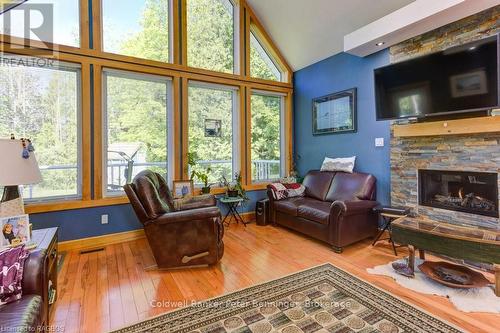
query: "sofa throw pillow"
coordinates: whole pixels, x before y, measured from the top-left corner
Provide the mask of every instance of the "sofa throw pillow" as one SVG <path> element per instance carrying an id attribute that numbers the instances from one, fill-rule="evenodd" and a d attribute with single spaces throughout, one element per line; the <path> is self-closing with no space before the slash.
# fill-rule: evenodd
<path id="1" fill-rule="evenodd" d="M 274 200 L 280 200 L 293 197 L 303 196 L 305 192 L 305 186 L 301 184 L 297 183 L 271 183 L 270 186 L 273 196 Z"/>
<path id="2" fill-rule="evenodd" d="M 321 171 L 338 171 L 342 172 L 353 173 L 353 168 L 354 170 L 356 156 L 352 156 L 354 157 L 340 158 L 333 158 L 325 157 L 321 169 Z"/>
<path id="3" fill-rule="evenodd" d="M 15 301 L 20 299 L 22 295 L 22 282 L 24 265 L 25 261 L 29 256 L 30 252 L 24 249 L 24 245 L 4 249 L 0 251 L 0 305 Z"/>

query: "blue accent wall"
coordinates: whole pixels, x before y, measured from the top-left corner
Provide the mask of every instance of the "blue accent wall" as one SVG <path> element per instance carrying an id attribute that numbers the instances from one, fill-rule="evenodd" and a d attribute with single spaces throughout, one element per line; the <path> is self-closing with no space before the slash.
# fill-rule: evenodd
<path id="1" fill-rule="evenodd" d="M 336 55 L 302 69 L 294 73 L 294 149 L 297 167 L 300 175 L 304 175 L 308 170 L 319 169 L 325 156 L 332 157 L 346 157 L 355 155 L 357 157 L 355 170 L 373 174 L 377 179 L 377 200 L 384 204 L 389 204 L 390 200 L 390 129 L 388 121 L 376 122 L 373 69 L 389 64 L 389 53 L 386 49 L 375 54 L 362 58 L 344 53 Z M 357 133 L 339 134 L 312 136 L 312 99 L 354 87 L 357 88 L 357 102 L 358 128 Z M 384 137 L 385 147 L 375 147 L 375 142 L 376 137 Z"/>
<path id="2" fill-rule="evenodd" d="M 30 214 L 30 221 L 33 225 L 33 229 L 38 229 L 50 227 L 59 227 L 59 240 L 64 241 L 83 238 L 141 229 L 142 225 L 138 221 L 130 204 L 118 205 L 53 212 L 34 214 Z M 250 200 L 237 210 L 241 212 L 246 212 L 255 211 L 255 202 L 266 197 L 266 191 L 252 191 L 247 193 Z M 108 214 L 108 224 L 101 224 L 101 215 Z M 226 207 L 222 206 L 221 209 L 224 214 L 227 212 Z"/>

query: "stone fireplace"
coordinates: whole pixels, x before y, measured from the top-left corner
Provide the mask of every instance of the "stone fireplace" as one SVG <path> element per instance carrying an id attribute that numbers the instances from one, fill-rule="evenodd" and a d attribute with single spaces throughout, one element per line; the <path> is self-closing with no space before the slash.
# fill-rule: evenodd
<path id="1" fill-rule="evenodd" d="M 500 229 L 500 221 L 498 217 L 498 209 L 500 201 L 500 179 L 498 175 L 500 168 L 500 133 L 488 134 L 429 136 L 415 137 L 395 137 L 392 133 L 391 144 L 391 201 L 394 206 L 409 206 L 417 213 L 432 219 L 450 223 L 472 226 Z M 426 191 L 422 191 L 421 184 L 425 179 L 431 183 Z M 465 201 L 467 194 L 471 202 Z M 488 208 L 492 202 L 495 208 Z M 459 192 L 462 188 L 462 200 Z M 476 207 L 468 210 L 467 207 Z"/>
<path id="2" fill-rule="evenodd" d="M 494 173 L 440 170 L 432 170 L 422 169 L 418 171 L 419 205 L 486 216 L 499 217 L 498 208 L 498 175 Z"/>
<path id="3" fill-rule="evenodd" d="M 498 175 L 500 168 L 500 132 L 484 134 L 405 137 L 394 137 L 394 123 L 391 130 L 391 203 L 396 206 L 409 206 L 419 214 L 435 220 L 464 225 L 500 229 L 500 221 L 498 214 L 500 199 L 500 179 Z M 498 18 L 500 14 L 500 5 L 495 7 L 410 39 L 390 48 L 391 62 L 397 62 L 500 33 Z M 437 181 L 429 193 L 422 193 L 419 183 L 423 170 L 441 171 L 441 182 Z M 496 205 L 492 212 L 487 208 L 492 201 Z M 483 182 L 489 182 L 488 190 L 484 190 Z M 462 171 L 467 173 L 459 179 L 458 176 Z M 462 200 L 458 191 L 462 188 Z M 468 206 L 476 207 L 472 209 L 464 209 Z"/>

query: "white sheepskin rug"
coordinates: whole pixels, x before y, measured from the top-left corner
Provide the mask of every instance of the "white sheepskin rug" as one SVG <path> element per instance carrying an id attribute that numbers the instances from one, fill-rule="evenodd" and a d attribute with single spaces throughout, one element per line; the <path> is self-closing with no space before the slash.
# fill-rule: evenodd
<path id="1" fill-rule="evenodd" d="M 404 287 L 420 293 L 437 295 L 447 297 L 458 310 L 465 312 L 473 312 L 500 313 L 500 298 L 495 295 L 492 287 L 487 287 L 471 289 L 458 289 L 447 287 L 436 282 L 427 277 L 416 267 L 424 261 L 416 258 L 415 273 L 415 278 L 410 278 L 397 274 L 392 267 L 392 262 L 382 265 L 367 269 L 368 273 L 376 275 L 380 275 L 392 277 L 397 283 Z"/>

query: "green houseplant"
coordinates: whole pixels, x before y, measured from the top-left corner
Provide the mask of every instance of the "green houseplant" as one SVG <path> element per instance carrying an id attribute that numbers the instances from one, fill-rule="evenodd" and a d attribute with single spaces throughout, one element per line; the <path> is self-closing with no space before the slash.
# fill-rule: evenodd
<path id="1" fill-rule="evenodd" d="M 226 189 L 226 195 L 229 197 L 239 197 L 245 199 L 243 200 L 247 200 L 249 199 L 244 188 L 243 189 L 242 181 L 242 177 L 240 172 L 236 172 L 234 176 L 234 180 L 232 181 L 228 181 L 226 177 L 223 175 L 221 179 L 222 186 L 223 185 Z"/>
<path id="2" fill-rule="evenodd" d="M 190 180 L 194 180 L 195 177 L 203 183 L 203 187 L 201 189 L 201 193 L 204 194 L 209 194 L 211 190 L 211 186 L 214 184 L 209 184 L 209 175 L 211 171 L 212 171 L 210 167 L 209 167 L 204 170 L 199 170 L 201 171 L 194 170 L 194 168 L 197 164 L 197 159 L 195 154 L 193 153 L 188 153 L 188 165 L 190 166 L 192 171 L 191 170 Z"/>

